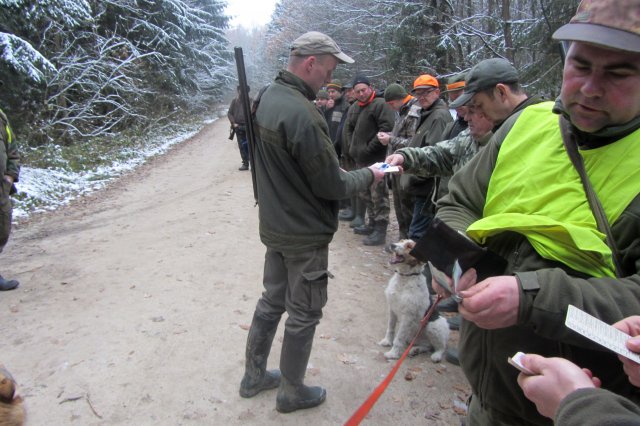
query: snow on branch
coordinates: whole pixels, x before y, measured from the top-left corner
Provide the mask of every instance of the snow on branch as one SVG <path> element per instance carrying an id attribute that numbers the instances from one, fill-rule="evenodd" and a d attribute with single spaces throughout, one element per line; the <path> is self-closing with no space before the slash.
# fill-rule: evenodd
<path id="1" fill-rule="evenodd" d="M 50 72 L 55 72 L 56 68 L 52 63 L 35 49 L 26 41 L 15 35 L 2 32 L 0 32 L 0 48 L 2 51 L 0 58 L 18 73 L 23 75 L 33 82 L 40 83 L 45 80 L 45 73 Z"/>

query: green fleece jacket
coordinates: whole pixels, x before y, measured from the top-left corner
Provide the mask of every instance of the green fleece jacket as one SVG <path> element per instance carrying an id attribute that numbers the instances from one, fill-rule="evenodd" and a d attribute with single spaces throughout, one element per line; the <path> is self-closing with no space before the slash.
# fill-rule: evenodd
<path id="1" fill-rule="evenodd" d="M 395 118 L 395 113 L 386 103 L 382 98 L 373 98 L 370 103 L 363 106 L 357 101 L 349 108 L 343 131 L 343 140 L 348 142 L 348 157 L 352 158 L 358 165 L 370 165 L 377 162 L 381 162 L 385 160 L 387 150 L 386 146 L 382 145 L 377 137 L 377 132 L 391 132 L 394 126 Z"/>
<path id="2" fill-rule="evenodd" d="M 341 170 L 324 118 L 311 101 L 315 98 L 315 91 L 301 79 L 288 71 L 281 71 L 273 84 L 268 87 L 260 99 L 256 114 L 256 121 L 260 138 L 255 148 L 255 166 L 257 182 L 260 224 L 259 229 L 262 243 L 276 250 L 306 250 L 326 246 L 332 239 L 338 225 L 338 201 L 355 194 L 373 183 L 373 173 L 366 168 L 348 172 Z"/>
<path id="3" fill-rule="evenodd" d="M 557 412 L 554 421 L 555 426 L 600 426 L 604 425 L 619 426 L 640 426 L 640 407 L 629 400 L 604 389 L 594 388 L 576 390 L 563 399 Z"/>
<path id="4" fill-rule="evenodd" d="M 518 351 L 540 354 L 547 357 L 560 356 L 590 370 L 602 380 L 603 387 L 636 401 L 640 401 L 640 393 L 629 382 L 616 355 L 565 327 L 564 322 L 568 305 L 571 304 L 610 324 L 640 312 L 640 194 L 628 206 L 611 228 L 620 254 L 624 277 L 620 279 L 590 277 L 572 270 L 560 263 L 542 258 L 523 235 L 507 232 L 491 237 L 486 245 L 507 260 L 507 266 L 502 275 L 515 275 L 521 284 L 517 325 L 511 327 L 487 331 L 466 320 L 462 322 L 460 342 L 460 359 L 464 372 L 481 404 L 495 417 L 511 424 L 527 425 L 550 424 L 549 420 L 540 415 L 533 404 L 525 398 L 516 381 L 518 371 L 507 363 L 505 359 Z M 502 142 L 519 116 L 515 114 L 502 124 L 487 146 L 450 180 L 448 195 L 439 200 L 437 216 L 455 229 L 464 231 L 474 222 L 482 217 L 488 186 Z M 617 129 L 605 129 L 600 144 L 612 143 L 630 133 L 629 125 Z M 574 130 L 582 150 L 586 147 L 581 142 L 595 143 L 599 135 L 582 135 Z M 637 167 L 640 159 L 629 158 L 629 167 Z M 640 127 L 640 118 L 631 123 L 632 130 Z M 531 175 L 531 184 L 535 186 L 535 175 Z"/>

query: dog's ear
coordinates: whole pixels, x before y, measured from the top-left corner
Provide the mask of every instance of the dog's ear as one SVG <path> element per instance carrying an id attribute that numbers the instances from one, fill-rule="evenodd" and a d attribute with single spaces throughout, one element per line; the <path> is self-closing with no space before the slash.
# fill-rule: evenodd
<path id="1" fill-rule="evenodd" d="M 405 256 L 405 263 L 408 265 L 412 267 L 422 264 L 422 262 L 416 258 L 411 256 L 407 256 L 406 258 Z"/>
<path id="2" fill-rule="evenodd" d="M 409 240 L 405 240 L 405 247 L 410 250 L 412 250 L 415 246 L 416 245 L 415 241 L 408 239 Z"/>

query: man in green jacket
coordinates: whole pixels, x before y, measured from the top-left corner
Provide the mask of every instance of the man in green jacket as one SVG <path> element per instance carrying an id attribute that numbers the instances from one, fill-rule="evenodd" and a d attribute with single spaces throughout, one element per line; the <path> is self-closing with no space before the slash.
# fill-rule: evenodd
<path id="1" fill-rule="evenodd" d="M 13 134 L 6 116 L 0 109 L 0 137 L 2 140 L 0 151 L 0 176 L 3 177 L 0 196 L 0 254 L 8 241 L 11 229 L 12 217 L 12 204 L 10 196 L 15 190 L 14 182 L 18 181 L 20 169 L 20 157 L 17 145 L 13 138 Z M 3 291 L 15 289 L 20 283 L 15 280 L 8 280 L 0 276 L 0 291 Z"/>
<path id="2" fill-rule="evenodd" d="M 425 74 L 420 76 L 414 81 L 412 93 L 418 100 L 421 107 L 418 129 L 406 147 L 421 147 L 434 145 L 435 143 L 443 140 L 443 134 L 447 125 L 453 121 L 446 104 L 440 97 L 439 81 L 431 75 Z M 402 175 L 400 179 L 400 185 L 403 191 L 413 197 L 414 203 L 414 208 L 411 223 L 409 229 L 409 238 L 416 240 L 420 239 L 434 214 L 433 205 L 431 198 L 437 185 L 436 179 L 432 177 L 426 178 L 413 175 Z"/>
<path id="3" fill-rule="evenodd" d="M 384 98 L 387 103 L 393 110 L 397 112 L 394 126 L 392 132 L 379 132 L 377 136 L 379 141 L 387 147 L 387 155 L 391 154 L 397 150 L 406 146 L 415 134 L 419 123 L 421 107 L 417 99 L 407 93 L 403 86 L 393 83 L 388 86 L 384 92 Z M 413 200 L 411 196 L 403 191 L 400 186 L 400 174 L 392 174 L 390 178 L 395 212 L 399 230 L 399 238 L 404 239 L 408 238 L 410 225 L 413 213 Z"/>
<path id="4" fill-rule="evenodd" d="M 257 100 L 256 122 L 260 137 L 255 149 L 255 165 L 258 195 L 260 239 L 266 246 L 263 283 L 264 291 L 257 304 L 247 341 L 245 371 L 240 387 L 240 396 L 250 398 L 265 390 L 277 388 L 276 409 L 285 413 L 316 406 L 325 400 L 326 392 L 322 387 L 306 387 L 303 382 L 316 327 L 322 316 L 322 310 L 327 301 L 328 267 L 328 246 L 338 226 L 338 201 L 366 188 L 382 179 L 384 173 L 375 166 L 347 172 L 341 170 L 326 122 L 313 103 L 318 90 L 329 81 L 338 63 L 353 63 L 352 59 L 344 53 L 330 37 L 318 32 L 308 32 L 296 39 L 292 44 L 287 69 L 280 72 L 275 80 Z M 266 371 L 267 360 L 280 318 L 286 310 L 287 316 L 280 360 L 280 370 Z"/>
<path id="5" fill-rule="evenodd" d="M 386 147 L 377 138 L 377 132 L 389 132 L 393 129 L 395 118 L 394 112 L 383 99 L 377 97 L 368 78 L 364 76 L 356 76 L 353 81 L 354 92 L 357 100 L 349 109 L 344 126 L 344 135 L 343 140 L 348 144 L 349 150 L 348 155 L 355 160 L 356 167 L 362 167 L 378 162 L 383 162 L 386 155 Z M 390 209 L 388 189 L 384 182 L 380 182 L 376 186 L 360 192 L 359 197 L 359 202 L 365 205 L 368 222 L 359 227 L 354 228 L 355 234 L 366 235 L 363 241 L 363 245 L 382 245 L 385 241 Z M 362 216 L 362 210 L 356 207 L 356 216 Z"/>
<path id="6" fill-rule="evenodd" d="M 460 281 L 462 303 L 458 309 L 463 317 L 460 340 L 460 362 L 473 390 L 469 411 L 470 425 L 541 425 L 550 423 L 522 393 L 516 382 L 517 372 L 505 359 L 518 351 L 541 354 L 546 357 L 561 356 L 591 371 L 601 379 L 604 388 L 638 402 L 638 390 L 631 386 L 616 356 L 568 329 L 563 323 L 569 303 L 610 324 L 640 312 L 640 145 L 640 33 L 638 28 L 640 0 L 583 0 L 574 18 L 554 34 L 554 39 L 569 41 L 560 97 L 556 103 L 540 103 L 527 108 L 503 122 L 486 148 L 451 179 L 447 196 L 440 200 L 437 216 L 450 226 L 504 258 L 507 266 L 478 283 L 473 268 L 465 272 Z M 603 225 L 598 226 L 578 171 L 569 158 L 563 143 L 561 122 L 568 146 L 576 144 L 592 189 L 602 205 L 613 238 L 607 242 Z M 495 88 L 479 102 L 503 95 Z M 434 284 L 436 291 L 445 293 L 441 287 Z"/>

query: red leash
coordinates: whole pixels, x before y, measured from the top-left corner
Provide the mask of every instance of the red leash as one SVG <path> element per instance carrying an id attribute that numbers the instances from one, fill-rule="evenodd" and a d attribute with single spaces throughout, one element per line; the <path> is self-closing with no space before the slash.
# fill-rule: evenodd
<path id="1" fill-rule="evenodd" d="M 407 348 L 387 376 L 374 390 L 367 399 L 349 419 L 343 426 L 357 426 L 364 418 L 375 404 L 380 396 L 382 395 L 394 377 L 397 371 L 412 348 L 415 342 L 427 324 L 435 309 L 442 298 L 439 294 L 436 299 L 420 322 L 420 328 Z"/>

